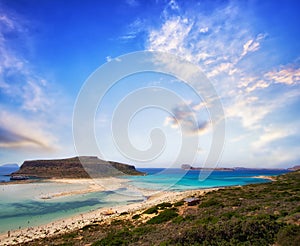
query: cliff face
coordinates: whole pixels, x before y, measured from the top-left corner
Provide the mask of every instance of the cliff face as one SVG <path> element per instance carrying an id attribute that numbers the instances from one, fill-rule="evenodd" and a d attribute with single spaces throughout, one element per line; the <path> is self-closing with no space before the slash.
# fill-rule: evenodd
<path id="1" fill-rule="evenodd" d="M 75 157 L 73 158 L 64 159 L 48 160 L 43 160 L 25 161 L 17 172 L 12 173 L 11 176 L 18 175 L 22 175 L 40 178 L 97 178 L 113 176 L 128 175 L 143 175 L 145 174 L 136 170 L 134 166 L 120 163 L 101 160 L 96 157 Z"/>

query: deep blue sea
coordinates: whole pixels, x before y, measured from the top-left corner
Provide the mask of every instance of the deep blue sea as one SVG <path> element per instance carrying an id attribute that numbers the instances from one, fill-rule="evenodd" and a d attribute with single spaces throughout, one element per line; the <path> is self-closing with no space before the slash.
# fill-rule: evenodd
<path id="1" fill-rule="evenodd" d="M 142 168 L 138 170 L 148 173 L 148 176 L 131 176 L 121 177 L 129 181 L 122 184 L 115 190 L 109 190 L 68 196 L 58 197 L 51 199 L 41 199 L 44 195 L 69 191 L 74 191 L 88 187 L 88 183 L 68 184 L 43 182 L 24 184 L 9 184 L 0 186 L 0 233 L 15 229 L 44 224 L 52 221 L 104 207 L 112 207 L 116 205 L 132 203 L 145 200 L 147 195 L 140 191 L 145 190 L 161 191 L 166 190 L 176 191 L 217 187 L 244 185 L 256 183 L 269 182 L 269 180 L 255 177 L 260 176 L 274 176 L 288 172 L 285 170 L 247 170 L 225 171 L 212 171 L 208 177 L 206 177 L 209 173 L 198 171 L 188 171 L 180 169 L 172 169 Z"/>

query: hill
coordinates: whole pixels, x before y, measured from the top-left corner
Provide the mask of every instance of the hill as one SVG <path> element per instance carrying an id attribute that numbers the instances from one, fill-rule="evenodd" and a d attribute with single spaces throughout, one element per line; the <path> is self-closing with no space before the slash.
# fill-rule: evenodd
<path id="1" fill-rule="evenodd" d="M 20 167 L 16 164 L 4 164 L 6 165 L 1 165 L 0 168 L 0 175 L 8 175 L 13 172 L 17 171 L 19 168 Z"/>
<path id="2" fill-rule="evenodd" d="M 97 178 L 113 176 L 128 175 L 144 175 L 144 173 L 137 171 L 134 166 L 116 162 L 106 161 L 100 159 L 96 157 L 91 157 L 87 156 L 85 157 L 76 157 L 64 159 L 46 160 L 38 160 L 24 161 L 24 162 L 18 171 L 12 173 L 11 176 L 21 175 L 26 176 L 40 178 Z"/>
<path id="3" fill-rule="evenodd" d="M 299 245 L 300 237 L 300 170 L 280 176 L 273 182 L 261 184 L 254 184 L 241 187 L 229 187 L 208 193 L 204 196 L 199 197 L 199 203 L 189 206 L 187 202 L 181 201 L 174 203 L 162 203 L 134 214 L 122 214 L 108 222 L 95 219 L 94 223 L 86 226 L 81 229 L 66 234 L 62 234 L 29 242 L 21 245 L 150 245 L 269 245 L 294 246 Z"/>

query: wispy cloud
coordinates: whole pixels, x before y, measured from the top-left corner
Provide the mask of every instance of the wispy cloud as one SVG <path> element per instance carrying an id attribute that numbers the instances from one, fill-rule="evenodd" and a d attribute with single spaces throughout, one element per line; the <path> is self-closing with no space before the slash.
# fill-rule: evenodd
<path id="1" fill-rule="evenodd" d="M 223 103 L 227 120 L 241 127 L 240 136 L 251 136 L 263 132 L 254 145 L 262 147 L 293 133 L 283 131 L 269 132 L 265 129 L 272 121 L 271 115 L 278 111 L 282 110 L 289 105 L 293 105 L 299 96 L 300 69 L 297 62 L 289 64 L 274 64 L 270 66 L 266 59 L 265 65 L 257 57 L 268 57 L 268 49 L 265 49 L 264 43 L 268 41 L 269 35 L 267 31 L 256 31 L 251 13 L 246 10 L 240 2 L 231 1 L 220 5 L 207 15 L 199 6 L 194 9 L 186 9 L 182 11 L 179 4 L 176 14 L 167 6 L 162 16 L 162 26 L 150 29 L 146 45 L 148 49 L 173 53 L 199 65 L 215 87 Z M 180 122 L 189 117 L 182 110 L 174 111 L 175 117 L 168 117 L 164 123 L 174 128 L 178 127 Z M 247 142 L 249 138 L 236 138 L 230 142 Z M 296 157 L 292 153 L 290 158 Z"/>
<path id="2" fill-rule="evenodd" d="M 15 48 L 20 46 L 12 43 L 17 42 L 21 43 L 24 50 L 26 49 L 30 50 L 30 37 L 22 23 L 28 23 L 23 18 L 7 11 L 3 12 L 0 11 L 0 127 L 0 144 L 1 148 L 10 149 L 15 149 L 19 151 L 26 149 L 30 149 L 36 151 L 53 151 L 59 149 L 59 139 L 57 130 L 64 125 L 66 115 L 62 113 L 66 107 L 62 104 L 63 98 L 60 93 L 58 87 L 54 87 L 46 78 L 39 73 L 26 57 L 23 51 Z M 19 39 L 11 40 L 10 36 L 17 36 Z"/>
<path id="3" fill-rule="evenodd" d="M 147 46 L 148 49 L 170 52 L 180 56 L 192 62 L 199 64 L 209 78 L 213 78 L 212 82 L 225 102 L 227 117 L 232 117 L 241 119 L 243 126 L 248 127 L 259 126 L 257 123 L 262 120 L 271 112 L 282 106 L 282 104 L 276 104 L 273 97 L 264 97 L 262 101 L 261 95 L 256 95 L 256 90 L 268 88 L 271 84 L 281 83 L 287 85 L 293 85 L 299 83 L 299 68 L 282 67 L 278 70 L 264 71 L 254 75 L 250 68 L 244 61 L 252 58 L 247 56 L 249 53 L 258 52 L 267 35 L 263 33 L 259 33 L 255 34 L 249 23 L 246 11 L 241 11 L 240 6 L 236 3 L 232 2 L 214 10 L 212 14 L 208 16 L 200 11 L 196 14 L 191 10 L 187 10 L 186 13 L 181 15 L 169 13 L 164 15 L 163 23 L 159 29 L 153 29 L 149 32 Z"/>
<path id="4" fill-rule="evenodd" d="M 127 26 L 125 34 L 120 36 L 119 39 L 124 41 L 128 41 L 134 39 L 140 34 L 147 31 L 146 25 L 144 20 L 138 17 L 131 23 Z"/>
<path id="5" fill-rule="evenodd" d="M 268 147 L 269 144 L 277 140 L 282 139 L 294 133 L 290 130 L 292 129 L 283 128 L 265 127 L 263 132 L 264 133 L 259 136 L 258 140 L 253 142 L 252 144 L 252 148 L 257 150 L 260 151 L 261 151 L 267 147 Z"/>
<path id="6" fill-rule="evenodd" d="M 126 2 L 129 6 L 134 7 L 135 7 L 139 6 L 139 2 L 136 0 L 126 0 Z"/>
<path id="7" fill-rule="evenodd" d="M 57 139 L 49 132 L 44 129 L 48 127 L 44 123 L 35 119 L 31 120 L 27 120 L 20 116 L 6 111 L 2 107 L 0 114 L 0 147 L 5 148 L 26 148 L 37 149 L 47 151 L 52 151 L 56 149 L 57 143 Z"/>
<path id="8" fill-rule="evenodd" d="M 248 40 L 243 46 L 243 51 L 241 55 L 241 57 L 242 57 L 251 52 L 257 51 L 260 47 L 260 41 L 264 39 L 266 35 L 260 34 L 256 37 L 258 38 Z"/>
<path id="9" fill-rule="evenodd" d="M 186 44 L 186 39 L 193 25 L 186 17 L 175 16 L 177 17 L 171 17 L 165 21 L 160 29 L 150 31 L 148 41 L 148 50 L 155 50 L 169 52 L 174 53 L 177 55 L 181 55 L 185 54 L 184 58 L 188 56 L 188 51 L 185 46 Z"/>
<path id="10" fill-rule="evenodd" d="M 47 110 L 51 102 L 46 92 L 48 84 L 46 80 L 37 75 L 30 67 L 27 60 L 26 60 L 14 50 L 11 49 L 10 44 L 10 40 L 6 37 L 8 32 L 15 33 L 15 35 L 26 36 L 20 24 L 21 20 L 17 21 L 16 18 L 12 18 L 7 15 L 0 14 L 0 26 L 3 29 L 0 29 L 0 92 L 13 99 L 16 103 L 20 103 L 22 108 L 29 111 Z"/>
<path id="11" fill-rule="evenodd" d="M 19 134 L 3 128 L 0 128 L 0 147 L 3 148 L 8 148 L 31 147 L 35 147 L 45 149 L 50 149 L 49 146 L 44 145 L 44 143 L 39 140 L 35 139 L 34 138 L 22 135 Z"/>
<path id="12" fill-rule="evenodd" d="M 286 65 L 288 66 L 284 66 L 279 69 L 268 72 L 265 74 L 265 78 L 270 81 L 275 83 L 289 85 L 293 85 L 300 84 L 300 67 L 296 67 L 293 65 Z"/>

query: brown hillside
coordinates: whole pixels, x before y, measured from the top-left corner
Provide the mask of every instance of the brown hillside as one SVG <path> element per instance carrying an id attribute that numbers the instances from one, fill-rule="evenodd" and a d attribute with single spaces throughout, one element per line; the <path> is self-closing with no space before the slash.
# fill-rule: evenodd
<path id="1" fill-rule="evenodd" d="M 18 171 L 11 174 L 12 176 L 17 175 L 23 175 L 32 177 L 43 178 L 93 178 L 113 176 L 128 175 L 143 175 L 145 174 L 136 170 L 134 166 L 121 163 L 106 161 L 100 159 L 96 157 L 75 157 L 71 158 L 64 159 L 46 160 L 42 160 L 24 161 L 21 167 Z"/>

